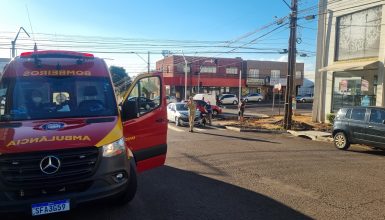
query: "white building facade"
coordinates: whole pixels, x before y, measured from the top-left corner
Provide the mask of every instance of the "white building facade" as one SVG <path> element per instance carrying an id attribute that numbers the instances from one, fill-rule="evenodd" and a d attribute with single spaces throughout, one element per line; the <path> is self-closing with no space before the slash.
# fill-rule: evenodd
<path id="1" fill-rule="evenodd" d="M 384 72 L 385 52 L 385 1 L 373 0 L 320 0 L 319 5 L 318 35 L 317 38 L 317 53 L 313 111 L 313 121 L 324 122 L 329 113 L 336 113 L 341 107 L 352 106 L 385 106 L 385 93 L 384 86 L 385 76 Z"/>

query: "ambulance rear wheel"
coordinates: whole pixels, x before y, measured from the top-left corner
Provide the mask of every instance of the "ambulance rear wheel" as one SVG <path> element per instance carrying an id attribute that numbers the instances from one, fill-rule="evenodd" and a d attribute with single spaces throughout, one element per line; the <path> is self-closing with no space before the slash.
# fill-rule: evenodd
<path id="1" fill-rule="evenodd" d="M 134 199 L 137 189 L 137 174 L 135 164 L 134 162 L 130 164 L 130 175 L 129 179 L 127 183 L 127 186 L 125 190 L 116 200 L 116 201 L 119 205 L 123 205 L 128 203 Z"/>

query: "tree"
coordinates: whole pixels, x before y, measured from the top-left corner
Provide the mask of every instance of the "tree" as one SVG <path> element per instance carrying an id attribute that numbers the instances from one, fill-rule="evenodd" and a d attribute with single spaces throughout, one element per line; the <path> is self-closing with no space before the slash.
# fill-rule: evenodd
<path id="1" fill-rule="evenodd" d="M 112 80 L 117 92 L 120 94 L 124 93 L 127 88 L 131 82 L 131 78 L 128 75 L 126 71 L 123 67 L 114 66 L 110 66 L 109 69 L 109 70 L 111 74 Z"/>
<path id="2" fill-rule="evenodd" d="M 112 80 L 115 86 L 119 86 L 122 82 L 123 83 L 123 79 L 128 78 L 124 81 L 129 81 L 131 80 L 126 71 L 123 67 L 114 66 L 110 66 L 109 69 L 110 72 L 112 77 Z"/>

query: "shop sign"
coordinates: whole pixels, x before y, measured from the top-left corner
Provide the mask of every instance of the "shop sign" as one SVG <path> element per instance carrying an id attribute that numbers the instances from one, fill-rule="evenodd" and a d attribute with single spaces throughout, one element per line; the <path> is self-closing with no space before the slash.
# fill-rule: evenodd
<path id="1" fill-rule="evenodd" d="M 285 78 L 271 78 L 270 83 L 271 86 L 273 86 L 277 84 L 281 84 L 281 86 L 286 86 L 287 84 L 287 79 Z"/>
<path id="2" fill-rule="evenodd" d="M 259 79 L 247 78 L 247 84 L 250 85 L 263 85 L 265 84 L 265 80 L 263 79 Z"/>

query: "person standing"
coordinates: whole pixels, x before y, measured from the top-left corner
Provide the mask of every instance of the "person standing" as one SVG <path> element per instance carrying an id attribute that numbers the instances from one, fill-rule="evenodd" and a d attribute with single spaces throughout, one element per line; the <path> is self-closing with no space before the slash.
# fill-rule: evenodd
<path id="1" fill-rule="evenodd" d="M 241 124 L 244 120 L 244 116 L 245 106 L 245 100 L 243 99 L 241 99 L 241 103 L 239 105 L 239 117 Z"/>
<path id="2" fill-rule="evenodd" d="M 189 112 L 189 124 L 190 128 L 189 132 L 193 132 L 194 122 L 196 111 L 196 105 L 194 101 L 192 96 L 190 96 L 187 105 Z"/>
<path id="3" fill-rule="evenodd" d="M 212 108 L 210 104 L 208 102 L 204 107 L 207 114 L 207 119 L 210 126 L 212 125 Z"/>

